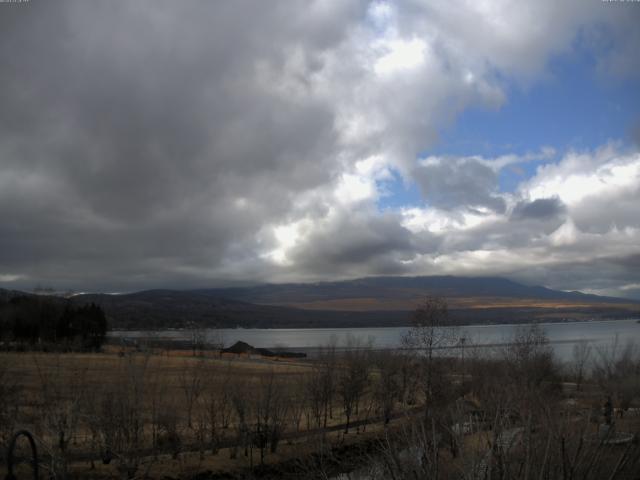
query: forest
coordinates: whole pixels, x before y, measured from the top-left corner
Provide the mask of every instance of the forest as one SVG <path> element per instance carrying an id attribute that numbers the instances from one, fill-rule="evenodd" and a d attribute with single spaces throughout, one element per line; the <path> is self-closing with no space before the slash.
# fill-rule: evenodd
<path id="1" fill-rule="evenodd" d="M 98 351 L 105 340 L 108 327 L 105 314 L 101 307 L 94 304 L 76 306 L 56 298 L 32 295 L 18 295 L 4 300 L 0 299 L 0 348 L 7 350 L 67 350 Z"/>

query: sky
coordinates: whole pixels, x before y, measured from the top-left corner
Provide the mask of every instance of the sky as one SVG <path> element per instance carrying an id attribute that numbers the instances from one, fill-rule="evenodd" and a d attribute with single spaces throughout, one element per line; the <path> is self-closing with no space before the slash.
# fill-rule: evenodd
<path id="1" fill-rule="evenodd" d="M 89 2 L 32 0 L 20 3 L 0 3 L 0 288 L 25 289 L 43 286 L 61 290 L 118 292 L 152 288 L 187 288 L 261 282 L 307 282 L 381 275 L 428 275 L 503 276 L 529 284 L 640 299 L 640 15 L 640 2 L 590 0 L 562 1 L 282 0 Z"/>

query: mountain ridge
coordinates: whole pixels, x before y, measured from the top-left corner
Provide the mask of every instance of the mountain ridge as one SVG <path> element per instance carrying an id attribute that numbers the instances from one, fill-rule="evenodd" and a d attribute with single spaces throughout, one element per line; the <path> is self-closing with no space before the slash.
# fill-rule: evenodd
<path id="1" fill-rule="evenodd" d="M 501 277 L 418 276 L 414 277 L 399 277 L 381 276 L 330 282 L 270 284 L 184 290 L 168 289 L 153 289 L 121 294 L 85 293 L 72 296 L 66 300 L 74 304 L 96 303 L 102 307 L 109 317 L 112 328 L 145 329 L 180 327 L 195 325 L 210 327 L 231 327 L 290 328 L 403 326 L 410 323 L 411 313 L 424 297 L 430 295 L 442 296 L 448 299 L 452 321 L 459 323 L 524 323 L 534 321 L 556 321 L 630 317 L 640 315 L 640 302 L 616 297 L 606 297 L 580 292 L 564 292 L 541 286 L 529 286 Z M 0 298 L 18 294 L 35 295 L 27 293 L 0 289 Z"/>
<path id="2" fill-rule="evenodd" d="M 309 300 L 325 299 L 331 294 L 335 298 L 348 298 L 352 296 L 378 296 L 386 299 L 393 293 L 413 297 L 426 294 L 448 297 L 477 296 L 535 298 L 577 300 L 592 300 L 596 302 L 623 303 L 640 303 L 633 300 L 617 297 L 602 296 L 576 291 L 569 292 L 551 289 L 540 285 L 528 286 L 506 278 L 485 276 L 476 277 L 447 276 L 420 276 L 406 277 L 380 276 L 338 281 L 307 283 L 262 284 L 253 286 L 204 289 L 195 289 L 191 291 L 220 295 L 225 297 L 244 300 L 252 303 L 275 304 L 285 304 L 292 300 L 299 303 L 301 298 Z M 287 297 L 287 293 L 295 295 L 297 297 Z"/>

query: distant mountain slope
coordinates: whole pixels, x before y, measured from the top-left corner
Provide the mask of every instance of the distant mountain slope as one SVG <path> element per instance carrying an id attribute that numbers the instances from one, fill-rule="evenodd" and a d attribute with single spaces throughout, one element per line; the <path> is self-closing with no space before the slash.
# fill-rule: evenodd
<path id="1" fill-rule="evenodd" d="M 253 304 L 229 299 L 199 291 L 157 290 L 150 290 L 126 294 L 83 294 L 72 297 L 71 302 L 80 304 L 93 302 L 101 306 L 110 318 L 112 328 L 138 329 L 175 328 L 185 327 L 193 324 L 210 327 L 233 328 L 238 326 L 246 328 L 286 328 L 364 326 L 402 325 L 407 323 L 407 312 L 340 312 L 308 311 L 286 307 Z"/>
<path id="2" fill-rule="evenodd" d="M 229 327 L 251 324 L 254 318 L 267 325 L 275 323 L 287 308 L 258 305 L 222 298 L 193 291 L 165 290 L 150 290 L 127 294 L 86 294 L 74 296 L 71 300 L 75 303 L 84 303 L 93 302 L 103 307 L 108 314 L 115 320 L 115 326 L 122 328 L 148 328 L 174 326 L 183 327 L 191 323 L 212 326 L 219 325 Z"/>
<path id="3" fill-rule="evenodd" d="M 327 282 L 308 284 L 268 284 L 249 287 L 244 287 L 198 290 L 199 293 L 267 305 L 295 305 L 303 308 L 305 303 L 316 306 L 324 302 L 333 302 L 350 299 L 377 299 L 377 303 L 389 301 L 399 304 L 398 300 L 415 300 L 427 295 L 445 296 L 455 302 L 459 299 L 478 298 L 496 299 L 500 298 L 519 299 L 549 300 L 584 303 L 634 303 L 626 299 L 604 297 L 576 292 L 566 292 L 553 290 L 542 286 L 527 286 L 504 278 L 496 277 L 421 276 L 423 277 L 375 277 L 336 282 Z"/>
<path id="4" fill-rule="evenodd" d="M 437 277 L 377 277 L 346 281 L 308 284 L 272 284 L 244 287 L 190 290 L 151 290 L 125 294 L 79 294 L 67 300 L 75 304 L 95 303 L 103 307 L 109 318 L 111 328 L 147 329 L 184 327 L 193 324 L 212 327 L 281 328 L 390 326 L 406 325 L 410 322 L 411 312 L 425 295 L 438 295 L 446 297 L 449 303 L 452 320 L 459 323 L 522 323 L 534 321 L 582 320 L 596 318 L 617 318 L 640 317 L 640 302 L 623 299 L 584 294 L 579 292 L 561 292 L 538 286 L 527 286 L 499 277 L 466 277 L 441 276 Z M 22 293 L 0 289 L 0 300 Z"/>

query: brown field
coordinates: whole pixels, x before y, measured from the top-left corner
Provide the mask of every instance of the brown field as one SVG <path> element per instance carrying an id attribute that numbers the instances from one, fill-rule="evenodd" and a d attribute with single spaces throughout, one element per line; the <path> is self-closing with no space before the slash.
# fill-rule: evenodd
<path id="1" fill-rule="evenodd" d="M 522 308 L 543 308 L 558 309 L 581 308 L 603 308 L 622 309 L 632 311 L 638 311 L 639 307 L 635 304 L 577 301 L 565 301 L 502 297 L 448 297 L 447 300 L 450 308 L 455 309 Z M 359 311 L 412 311 L 425 299 L 417 296 L 412 298 L 394 298 L 390 299 L 370 298 L 354 298 L 323 300 L 307 302 L 288 303 L 284 306 L 310 310 Z"/>
<path id="2" fill-rule="evenodd" d="M 123 371 L 131 365 L 135 368 L 145 368 L 146 379 L 156 379 L 165 394 L 175 396 L 180 387 L 179 380 L 185 371 L 195 368 L 203 368 L 211 378 L 224 374 L 227 370 L 232 369 L 234 377 L 253 381 L 261 375 L 271 371 L 277 372 L 279 376 L 300 375 L 308 367 L 280 360 L 271 361 L 263 360 L 258 361 L 239 356 L 227 355 L 221 358 L 216 354 L 210 353 L 208 357 L 194 357 L 190 351 L 166 351 L 160 354 L 156 353 L 147 354 L 143 353 L 135 354 L 128 353 L 124 358 L 117 353 L 120 349 L 107 346 L 105 353 L 81 353 L 61 354 L 39 353 L 0 353 L 0 362 L 7 370 L 5 382 L 20 384 L 25 390 L 28 397 L 35 397 L 44 379 L 50 379 L 63 384 L 70 384 L 81 378 L 91 388 L 117 384 L 121 380 Z"/>
<path id="3" fill-rule="evenodd" d="M 10 400 L 15 403 L 14 422 L 1 431 L 3 444 L 13 430 L 26 429 L 35 434 L 42 455 L 63 456 L 69 473 L 81 474 L 83 478 L 115 478 L 121 474 L 119 461 L 112 461 L 108 466 L 101 463 L 104 452 L 93 444 L 89 414 L 104 417 L 102 430 L 108 431 L 109 413 L 95 407 L 115 395 L 121 400 L 111 408 L 129 408 L 130 422 L 142 422 L 137 445 L 129 448 L 149 451 L 135 453 L 137 468 L 150 478 L 185 477 L 206 470 L 231 472 L 244 470 L 261 462 L 258 448 L 251 446 L 244 455 L 242 445 L 231 447 L 237 440 L 238 419 L 233 399 L 224 405 L 220 402 L 221 391 L 238 392 L 237 401 L 244 400 L 250 425 L 258 416 L 272 414 L 258 411 L 258 398 L 263 399 L 267 379 L 271 378 L 276 389 L 271 400 L 274 409 L 283 408 L 283 439 L 277 452 L 267 452 L 265 464 L 279 463 L 310 454 L 317 449 L 317 423 L 307 414 L 302 413 L 302 387 L 313 366 L 309 362 L 268 359 L 205 351 L 195 357 L 190 351 L 171 350 L 142 352 L 126 351 L 108 346 L 103 353 L 0 353 L 3 384 L 18 392 Z M 353 427 L 349 436 L 343 433 L 344 418 L 338 399 L 334 397 L 331 416 L 321 434 L 322 441 L 342 445 L 353 444 L 369 438 L 382 428 L 381 423 Z M 203 439 L 211 427 L 210 408 L 229 409 L 228 426 L 217 425 L 218 450 L 213 455 L 210 442 Z M 174 431 L 180 438 L 180 446 L 153 446 L 154 427 L 160 441 Z M 351 422 L 361 422 L 373 417 L 372 401 L 369 397 L 367 407 L 351 417 Z M 70 437 L 63 453 L 57 443 L 61 431 Z M 189 388 L 194 397 L 191 415 L 187 406 Z M 198 381 L 198 394 L 191 387 Z M 211 407 L 207 400 L 219 402 Z M 170 416 L 168 421 L 158 416 Z"/>
<path id="4" fill-rule="evenodd" d="M 518 464 L 548 472 L 547 478 L 558 478 L 568 459 L 559 456 L 565 446 L 570 450 L 575 478 L 608 478 L 617 468 L 624 479 L 640 465 L 640 448 L 636 442 L 621 448 L 600 444 L 603 400 L 612 398 L 616 431 L 640 434 L 640 356 L 636 350 L 609 352 L 613 370 L 575 377 L 575 367 L 560 371 L 533 326 L 530 336 L 508 346 L 499 358 L 476 356 L 435 360 L 376 351 L 361 345 L 339 355 L 328 350 L 316 360 L 294 360 L 179 350 L 126 350 L 111 346 L 102 353 L 0 353 L 0 442 L 3 452 L 13 431 L 25 428 L 36 436 L 43 474 L 63 478 L 121 479 L 266 478 L 331 478 L 339 472 L 365 469 L 384 460 L 394 479 L 423 478 L 461 479 L 484 468 L 507 469 L 506 478 L 518 478 Z M 515 447 L 496 451 L 502 432 L 527 431 L 516 435 Z M 419 448 L 418 465 L 405 455 L 410 448 Z M 28 465 L 20 464 L 17 478 L 28 478 Z M 347 411 L 348 393 L 358 395 Z M 0 475 L 6 476 L 6 462 L 0 463 Z M 211 471 L 224 477 L 197 476 Z M 324 388 L 331 388 L 329 396 L 321 396 Z M 272 473 L 258 473 L 268 467 Z"/>

